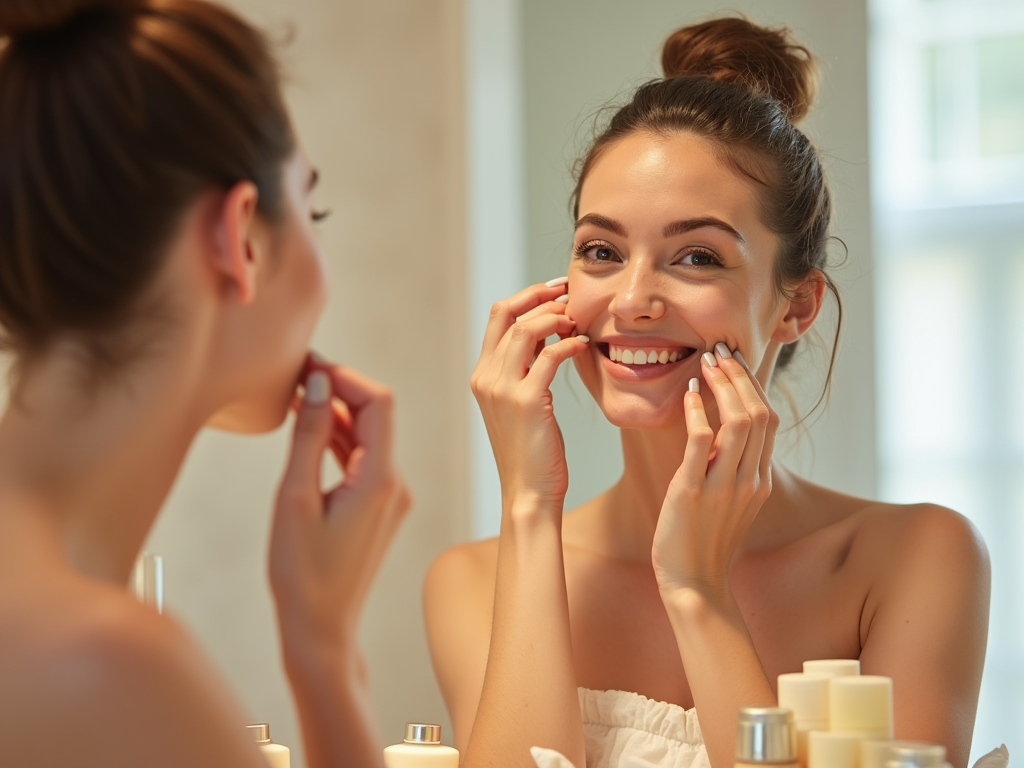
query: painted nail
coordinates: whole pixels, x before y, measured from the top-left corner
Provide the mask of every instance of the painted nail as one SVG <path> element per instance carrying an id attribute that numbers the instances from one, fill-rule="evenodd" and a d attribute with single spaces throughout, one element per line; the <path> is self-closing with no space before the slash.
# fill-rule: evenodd
<path id="1" fill-rule="evenodd" d="M 713 354 L 709 352 L 705 352 L 702 356 L 704 363 L 709 367 L 714 368 L 718 366 L 717 360 Z"/>
<path id="2" fill-rule="evenodd" d="M 322 371 L 313 371 L 306 380 L 305 397 L 306 403 L 313 405 L 321 405 L 327 402 L 330 396 L 330 382 L 326 373 Z"/>
<path id="3" fill-rule="evenodd" d="M 563 276 L 548 281 L 544 284 L 548 287 L 555 287 L 563 285 L 567 285 L 568 281 L 568 276 Z"/>
<path id="4" fill-rule="evenodd" d="M 732 354 L 729 349 L 727 345 L 722 342 L 720 342 L 715 345 L 715 350 L 719 356 L 725 359 L 732 358 Z"/>
<path id="5" fill-rule="evenodd" d="M 554 299 L 555 302 L 565 304 L 569 303 L 569 298 L 568 294 L 564 294 Z"/>
<path id="6" fill-rule="evenodd" d="M 737 349 L 733 354 L 733 358 L 737 360 L 745 370 L 750 371 L 749 367 L 739 350 Z"/>
<path id="7" fill-rule="evenodd" d="M 699 393 L 700 389 L 699 382 L 698 378 L 694 377 L 689 380 L 688 391 L 692 393 Z"/>
<path id="8" fill-rule="evenodd" d="M 574 338 L 584 343 L 589 343 L 590 339 L 589 337 L 585 335 L 580 334 L 575 337 Z"/>

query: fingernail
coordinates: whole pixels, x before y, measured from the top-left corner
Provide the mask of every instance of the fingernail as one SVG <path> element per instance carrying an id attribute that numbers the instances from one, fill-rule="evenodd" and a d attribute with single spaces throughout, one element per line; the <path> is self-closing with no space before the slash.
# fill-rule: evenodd
<path id="1" fill-rule="evenodd" d="M 563 276 L 548 281 L 544 284 L 548 287 L 555 287 L 563 285 L 567 285 L 568 281 L 568 276 Z"/>
<path id="2" fill-rule="evenodd" d="M 564 294 L 554 299 L 555 302 L 565 304 L 569 303 L 569 298 L 568 294 Z"/>
<path id="3" fill-rule="evenodd" d="M 700 389 L 699 382 L 698 378 L 694 377 L 689 380 L 688 391 L 692 393 L 699 393 Z"/>
<path id="4" fill-rule="evenodd" d="M 717 360 L 713 354 L 709 352 L 705 352 L 702 356 L 704 363 L 709 367 L 714 368 L 718 366 Z"/>
<path id="5" fill-rule="evenodd" d="M 590 340 L 588 336 L 580 334 L 573 338 L 575 338 L 580 341 L 584 343 L 589 343 Z"/>
<path id="6" fill-rule="evenodd" d="M 739 350 L 737 349 L 733 354 L 733 358 L 737 360 L 741 365 L 745 369 L 749 372 L 749 367 Z"/>
<path id="7" fill-rule="evenodd" d="M 327 402 L 330 396 L 330 382 L 327 374 L 322 371 L 315 371 L 307 377 L 305 392 L 305 402 L 311 405 L 321 405 Z"/>
<path id="8" fill-rule="evenodd" d="M 715 345 L 715 350 L 719 356 L 725 359 L 732 358 L 732 354 L 729 349 L 727 345 L 722 342 L 720 342 Z"/>

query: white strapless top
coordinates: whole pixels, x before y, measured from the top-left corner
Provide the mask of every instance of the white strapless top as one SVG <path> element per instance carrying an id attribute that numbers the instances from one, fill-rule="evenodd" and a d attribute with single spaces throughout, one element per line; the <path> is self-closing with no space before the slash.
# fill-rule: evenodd
<path id="1" fill-rule="evenodd" d="M 636 693 L 615 690 L 603 692 L 579 687 L 578 691 L 584 729 L 587 768 L 710 768 L 695 709 L 685 709 L 677 705 L 649 699 Z M 555 751 L 535 748 L 532 753 L 539 768 L 571 768 L 569 762 Z"/>

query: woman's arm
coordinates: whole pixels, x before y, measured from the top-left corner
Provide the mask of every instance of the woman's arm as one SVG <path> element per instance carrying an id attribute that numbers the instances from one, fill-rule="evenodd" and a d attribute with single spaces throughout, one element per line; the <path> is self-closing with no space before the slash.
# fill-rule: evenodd
<path id="1" fill-rule="evenodd" d="M 709 425 L 699 392 L 685 394 L 687 441 L 683 462 L 670 484 L 656 530 L 652 558 L 662 598 L 671 622 L 698 715 L 709 759 L 713 768 L 726 768 L 734 762 L 736 715 L 741 706 L 775 706 L 776 698 L 731 591 L 729 576 L 731 557 L 771 490 L 771 456 L 779 421 L 755 378 L 734 357 L 720 354 L 703 358 L 702 373 L 718 405 L 721 424 L 717 436 Z"/>
<path id="2" fill-rule="evenodd" d="M 865 524 L 864 548 L 856 553 L 861 569 L 877 575 L 862 614 L 862 672 L 893 677 L 896 738 L 944 744 L 948 761 L 956 768 L 964 768 L 968 762 L 987 641 L 990 583 L 990 570 L 986 548 L 969 522 L 953 511 L 933 506 L 923 506 L 904 511 L 891 513 Z"/>
<path id="3" fill-rule="evenodd" d="M 271 582 L 276 601 L 283 656 L 300 717 L 308 766 L 315 768 L 344 765 L 373 766 L 382 765 L 381 745 L 373 727 L 361 657 L 356 638 L 363 605 L 388 546 L 410 505 L 410 497 L 392 464 L 392 398 L 389 391 L 354 371 L 313 362 L 304 400 L 298 410 L 290 459 L 279 489 L 270 548 Z M 344 474 L 342 483 L 325 493 L 321 489 L 321 464 L 326 452 L 332 452 Z"/>
<path id="4" fill-rule="evenodd" d="M 553 414 L 550 384 L 560 364 L 585 348 L 586 338 L 569 338 L 576 324 L 564 314 L 565 305 L 552 301 L 566 290 L 539 284 L 494 307 L 486 332 L 481 357 L 472 381 L 496 458 L 502 489 L 502 522 L 498 548 L 492 624 L 482 684 L 471 675 L 459 676 L 451 671 L 459 662 L 453 658 L 442 619 L 428 617 L 432 646 L 449 702 L 455 701 L 456 741 L 466 744 L 463 766 L 534 766 L 528 748 L 538 745 L 558 750 L 582 767 L 585 763 L 582 726 L 574 670 L 561 542 L 561 514 L 568 481 L 563 444 Z M 437 583 L 453 581 L 446 565 L 440 565 L 428 593 L 428 607 L 444 613 L 444 602 L 435 600 Z M 556 333 L 564 338 L 545 348 L 543 340 Z M 475 710 L 468 741 L 464 733 Z"/>

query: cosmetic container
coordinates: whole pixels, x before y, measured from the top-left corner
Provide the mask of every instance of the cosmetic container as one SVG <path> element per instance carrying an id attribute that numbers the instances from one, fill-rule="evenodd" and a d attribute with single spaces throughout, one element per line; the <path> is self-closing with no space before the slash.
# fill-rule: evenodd
<path id="1" fill-rule="evenodd" d="M 942 746 L 923 743 L 897 742 L 890 747 L 886 768 L 946 768 L 946 749 Z"/>
<path id="2" fill-rule="evenodd" d="M 249 724 L 245 727 L 256 742 L 265 759 L 271 768 L 290 768 L 290 751 L 287 747 L 272 742 L 270 736 L 270 727 L 268 723 Z"/>
<path id="3" fill-rule="evenodd" d="M 459 752 L 454 748 L 441 744 L 441 725 L 410 723 L 406 725 L 405 737 L 402 743 L 389 746 L 384 749 L 383 755 L 386 768 L 459 768 Z"/>
<path id="4" fill-rule="evenodd" d="M 826 659 L 824 660 L 808 660 L 803 663 L 803 673 L 831 677 L 860 676 L 860 659 Z"/>
<path id="5" fill-rule="evenodd" d="M 815 674 L 797 673 L 786 673 L 779 675 L 777 682 L 778 706 L 793 711 L 797 737 L 798 761 L 801 768 L 808 768 L 807 744 L 808 734 L 814 731 L 829 731 L 829 677 Z"/>
<path id="6" fill-rule="evenodd" d="M 808 762 L 809 768 L 861 768 L 861 748 L 862 740 L 855 734 L 815 731 L 808 734 Z"/>
<path id="7" fill-rule="evenodd" d="M 759 768 L 763 766 L 771 766 L 775 768 L 798 768 L 796 731 L 792 711 L 780 707 L 762 708 L 749 707 L 740 709 L 737 724 L 737 740 L 735 768 Z"/>
<path id="8" fill-rule="evenodd" d="M 130 586 L 133 593 L 139 601 L 154 608 L 158 613 L 162 613 L 163 605 L 163 562 L 161 556 L 145 552 L 137 559 L 134 567 Z"/>
<path id="9" fill-rule="evenodd" d="M 863 740 L 886 741 L 894 739 L 893 702 L 893 680 L 888 677 L 869 675 L 852 677 L 835 677 L 830 680 L 830 731 L 838 733 L 855 734 Z"/>

